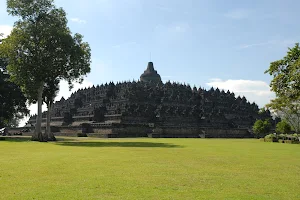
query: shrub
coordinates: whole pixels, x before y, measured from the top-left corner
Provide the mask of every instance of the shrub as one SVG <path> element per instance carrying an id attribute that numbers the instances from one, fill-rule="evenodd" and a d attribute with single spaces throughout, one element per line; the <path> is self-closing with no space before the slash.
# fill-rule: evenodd
<path id="1" fill-rule="evenodd" d="M 265 136 L 265 142 L 278 142 L 278 139 L 276 135 L 272 134 L 269 134 Z"/>
<path id="2" fill-rule="evenodd" d="M 293 144 L 299 144 L 299 141 L 289 140 L 284 140 L 284 143 Z"/>
<path id="3" fill-rule="evenodd" d="M 277 141 L 280 143 L 285 143 L 284 140 L 280 139 Z"/>
<path id="4" fill-rule="evenodd" d="M 3 141 L 6 139 L 4 137 L 0 137 L 0 142 L 2 140 Z"/>
<path id="5" fill-rule="evenodd" d="M 264 141 L 267 142 L 273 142 L 273 139 L 271 138 L 265 138 Z"/>
<path id="6" fill-rule="evenodd" d="M 279 133 L 287 134 L 290 133 L 291 129 L 291 127 L 289 123 L 284 120 L 282 121 L 278 123 L 277 122 L 276 128 L 276 132 Z"/>
<path id="7" fill-rule="evenodd" d="M 273 134 L 269 134 L 264 137 L 266 138 L 271 138 L 269 139 L 275 138 L 277 137 Z"/>
<path id="8" fill-rule="evenodd" d="M 253 131 L 257 138 L 262 137 L 263 137 L 268 133 L 270 132 L 271 128 L 271 122 L 270 124 L 269 120 L 264 120 L 266 121 L 261 120 L 257 120 L 254 124 L 253 127 Z"/>
<path id="9" fill-rule="evenodd" d="M 286 136 L 286 134 L 279 134 L 278 137 L 278 139 L 285 140 Z"/>

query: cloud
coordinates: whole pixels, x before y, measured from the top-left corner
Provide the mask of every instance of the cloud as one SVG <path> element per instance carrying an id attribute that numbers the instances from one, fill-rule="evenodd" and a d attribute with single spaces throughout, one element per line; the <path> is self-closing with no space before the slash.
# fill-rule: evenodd
<path id="1" fill-rule="evenodd" d="M 4 38 L 8 36 L 11 32 L 13 28 L 13 26 L 5 25 L 0 25 L 0 35 L 1 33 L 4 34 L 2 38 L 4 37 Z"/>
<path id="2" fill-rule="evenodd" d="M 84 20 L 82 20 L 78 18 L 71 18 L 71 21 L 77 23 L 81 24 L 85 24 L 88 23 Z"/>
<path id="3" fill-rule="evenodd" d="M 59 101 L 63 96 L 66 99 L 70 97 L 72 93 L 73 93 L 82 88 L 86 88 L 91 87 L 93 86 L 92 82 L 88 81 L 89 80 L 84 80 L 81 84 L 77 83 L 74 83 L 74 86 L 72 90 L 70 92 L 68 85 L 69 84 L 65 81 L 61 81 L 60 84 L 60 89 L 58 94 L 55 99 L 55 101 Z M 37 114 L 37 104 L 33 104 L 29 106 L 30 114 L 31 115 Z M 21 127 L 25 125 L 29 118 L 30 117 L 27 117 L 22 120 L 21 121 L 19 126 Z M 43 104 L 42 108 L 43 112 L 47 110 L 47 108 L 46 104 Z"/>
<path id="4" fill-rule="evenodd" d="M 242 9 L 238 9 L 234 10 L 227 12 L 224 16 L 228 18 L 236 20 L 240 20 L 245 19 L 250 17 L 251 12 L 250 10 Z"/>
<path id="5" fill-rule="evenodd" d="M 244 96 L 246 97 L 248 101 L 257 103 L 260 107 L 262 107 L 268 103 L 269 103 L 271 99 L 275 98 L 275 94 L 271 91 L 269 86 L 266 82 L 257 80 L 233 80 L 211 79 L 210 82 L 206 83 L 208 86 L 225 90 L 226 91 L 228 90 L 235 93 L 237 95 Z"/>

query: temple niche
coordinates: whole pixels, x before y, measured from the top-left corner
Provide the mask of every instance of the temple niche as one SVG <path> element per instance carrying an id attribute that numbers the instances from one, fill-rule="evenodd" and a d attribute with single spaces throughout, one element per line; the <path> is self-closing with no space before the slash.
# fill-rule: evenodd
<path id="1" fill-rule="evenodd" d="M 227 91 L 212 88 L 208 90 L 201 88 L 191 87 L 190 85 L 168 82 L 162 83 L 160 76 L 154 68 L 153 63 L 149 62 L 147 68 L 141 76 L 139 81 L 114 83 L 112 82 L 79 90 L 71 95 L 67 100 L 63 98 L 59 101 L 55 102 L 51 110 L 52 126 L 79 126 L 84 123 L 97 124 L 117 124 L 131 126 L 153 124 L 157 127 L 164 128 L 185 128 L 196 129 L 207 128 L 230 129 L 251 129 L 256 119 L 267 118 L 271 118 L 270 113 L 260 115 L 258 106 L 254 103 L 250 103 L 245 97 L 236 97 L 234 93 Z M 31 123 L 35 123 L 35 115 L 30 118 Z"/>

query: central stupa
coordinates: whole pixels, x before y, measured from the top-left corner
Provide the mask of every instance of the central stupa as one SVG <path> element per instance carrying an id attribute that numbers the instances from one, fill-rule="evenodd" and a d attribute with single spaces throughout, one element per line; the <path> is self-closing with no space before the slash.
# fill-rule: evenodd
<path id="1" fill-rule="evenodd" d="M 154 68 L 153 62 L 149 62 L 147 68 L 144 72 L 140 77 L 140 80 L 143 82 L 155 82 L 153 83 L 161 82 L 161 78 L 160 76 Z"/>

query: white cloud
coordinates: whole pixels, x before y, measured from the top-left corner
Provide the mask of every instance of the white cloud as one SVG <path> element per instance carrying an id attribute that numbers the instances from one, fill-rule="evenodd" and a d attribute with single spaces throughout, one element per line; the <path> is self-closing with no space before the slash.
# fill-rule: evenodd
<path id="1" fill-rule="evenodd" d="M 84 20 L 77 18 L 71 18 L 71 21 L 77 23 L 81 24 L 85 24 L 88 23 Z"/>
<path id="2" fill-rule="evenodd" d="M 13 28 L 12 26 L 6 25 L 0 25 L 0 34 L 5 34 L 3 36 L 4 38 L 8 36 L 11 32 Z"/>
<path id="3" fill-rule="evenodd" d="M 74 86 L 72 90 L 70 92 L 68 84 L 66 81 L 61 81 L 60 84 L 60 89 L 58 94 L 55 99 L 55 101 L 59 101 L 63 96 L 66 99 L 70 97 L 72 93 L 73 93 L 80 89 L 85 88 L 91 87 L 93 86 L 92 82 L 85 80 L 80 84 L 78 83 L 74 83 Z M 37 104 L 33 104 L 29 106 L 30 114 L 31 115 L 33 115 L 37 113 Z M 25 117 L 20 123 L 20 125 L 21 127 L 25 125 L 29 118 L 30 117 Z M 43 104 L 42 109 L 43 112 L 47 110 L 47 108 L 46 104 Z"/>
<path id="4" fill-rule="evenodd" d="M 260 107 L 262 107 L 268 103 L 269 103 L 271 99 L 275 98 L 275 94 L 271 91 L 269 86 L 266 82 L 257 80 L 233 80 L 211 79 L 210 82 L 206 83 L 208 86 L 216 88 L 223 89 L 226 91 L 228 90 L 235 93 L 237 95 L 244 96 L 246 97 L 248 101 L 257 103 Z"/>

